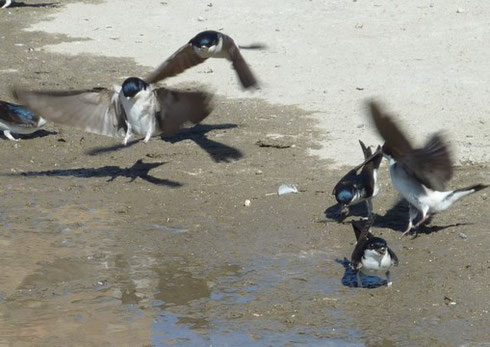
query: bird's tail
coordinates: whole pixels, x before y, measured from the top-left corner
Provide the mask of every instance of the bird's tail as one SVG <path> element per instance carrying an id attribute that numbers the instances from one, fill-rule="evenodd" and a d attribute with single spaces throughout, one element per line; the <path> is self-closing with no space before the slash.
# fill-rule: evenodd
<path id="1" fill-rule="evenodd" d="M 480 190 L 487 188 L 490 185 L 481 184 L 478 184 L 455 190 L 450 193 L 445 199 L 449 204 L 450 205 L 456 201 L 462 198 Z"/>

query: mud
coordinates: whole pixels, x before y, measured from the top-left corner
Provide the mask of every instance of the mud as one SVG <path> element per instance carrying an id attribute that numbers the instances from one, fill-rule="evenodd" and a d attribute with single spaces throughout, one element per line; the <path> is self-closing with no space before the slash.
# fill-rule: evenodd
<path id="1" fill-rule="evenodd" d="M 1 140 L 0 231 L 0 343 L 7 345 L 166 345 L 302 345 L 454 345 L 490 342 L 489 191 L 483 191 L 459 202 L 453 209 L 436 216 L 416 239 L 400 238 L 409 212 L 390 184 L 386 164 L 381 167 L 381 195 L 374 200 L 376 220 L 373 232 L 385 238 L 400 258 L 400 266 L 392 270 L 393 288 L 352 288 L 352 274 L 344 264 L 353 250 L 355 237 L 347 220 L 340 224 L 331 189 L 347 168 L 332 171 L 329 162 L 306 154 L 328 139 L 315 129 L 315 122 L 306 111 L 290 106 L 272 105 L 260 100 L 228 99 L 218 96 L 215 111 L 204 123 L 169 138 L 153 138 L 147 145 L 137 141 L 124 148 L 116 140 L 52 125 L 18 142 Z M 41 46 L 70 38 L 21 31 L 28 24 L 58 9 L 54 7 L 20 7 L 1 12 L 0 97 L 10 101 L 9 85 L 20 84 L 34 88 L 82 88 L 111 85 L 129 75 L 141 75 L 148 70 L 126 59 L 104 58 L 85 55 L 72 57 L 45 53 Z M 486 164 L 458 167 L 451 188 L 490 181 L 490 166 Z M 296 184 L 300 193 L 281 196 L 275 194 L 282 183 Z M 358 146 L 357 139 L 346 139 L 346 146 Z M 362 207 L 353 212 L 362 216 Z"/>

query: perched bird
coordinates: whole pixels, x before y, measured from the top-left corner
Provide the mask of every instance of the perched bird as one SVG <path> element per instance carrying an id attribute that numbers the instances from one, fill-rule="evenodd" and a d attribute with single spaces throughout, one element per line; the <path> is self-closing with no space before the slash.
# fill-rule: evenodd
<path id="1" fill-rule="evenodd" d="M 225 58 L 231 62 L 244 88 L 258 87 L 257 80 L 241 54 L 239 48 L 235 43 L 232 38 L 225 34 L 215 31 L 210 30 L 201 32 L 194 37 L 186 44 L 180 48 L 144 80 L 149 83 L 155 83 L 166 78 L 174 76 L 189 68 L 204 62 L 207 58 Z M 257 49 L 263 49 L 262 45 L 257 44 L 250 46 L 240 48 Z"/>
<path id="2" fill-rule="evenodd" d="M 359 140 L 362 149 L 364 154 L 365 161 L 351 170 L 337 183 L 332 192 L 344 212 L 349 213 L 349 207 L 366 200 L 368 212 L 368 217 L 373 217 L 373 209 L 372 198 L 377 195 L 379 191 L 378 179 L 378 171 L 383 155 L 379 145 L 374 155 L 370 147 L 366 147 L 364 143 Z"/>
<path id="3" fill-rule="evenodd" d="M 46 121 L 23 106 L 3 101 L 0 101 L 0 129 L 9 140 L 19 141 L 12 136 L 12 133 L 19 134 L 29 134 L 33 133 L 46 124 Z"/>
<path id="4" fill-rule="evenodd" d="M 12 0 L 1 0 L 0 3 L 0 8 L 6 8 L 10 6 L 12 2 Z"/>
<path id="5" fill-rule="evenodd" d="M 448 143 L 443 133 L 439 132 L 432 135 L 424 147 L 416 149 L 412 147 L 407 138 L 391 116 L 383 112 L 377 102 L 371 101 L 369 104 L 370 114 L 378 131 L 385 141 L 383 148 L 384 156 L 389 160 L 391 181 L 394 186 L 409 203 L 409 223 L 403 235 L 425 222 L 429 216 L 447 209 L 456 201 L 472 193 L 488 187 L 488 185 L 480 184 L 473 185 L 465 188 L 453 190 L 445 190 L 445 183 L 453 176 L 453 163 Z M 418 210 L 421 214 L 421 220 L 414 226 L 413 222 L 417 215 Z"/>
<path id="6" fill-rule="evenodd" d="M 186 122 L 198 123 L 208 116 L 212 110 L 212 95 L 203 91 L 178 91 L 165 88 L 157 88 L 137 77 L 129 77 L 119 86 L 114 86 L 113 90 L 102 88 L 96 88 L 89 90 L 67 91 L 29 91 L 17 88 L 12 91 L 15 98 L 22 104 L 52 122 L 76 127 L 92 133 L 114 137 L 124 137 L 123 144 L 127 144 L 132 135 L 144 136 L 145 144 L 154 135 L 171 133 L 177 131 Z"/>
<path id="7" fill-rule="evenodd" d="M 353 221 L 352 224 L 356 237 L 357 241 L 356 245 L 351 257 L 351 265 L 354 270 L 358 270 L 358 286 L 363 286 L 360 277 L 360 272 L 367 276 L 373 276 L 380 277 L 380 275 L 385 275 L 388 287 L 393 283 L 390 280 L 390 267 L 398 265 L 398 259 L 396 255 L 387 245 L 386 241 L 382 238 L 376 237 L 369 230 L 372 224 L 372 220 L 366 221 L 358 220 L 360 221 Z"/>

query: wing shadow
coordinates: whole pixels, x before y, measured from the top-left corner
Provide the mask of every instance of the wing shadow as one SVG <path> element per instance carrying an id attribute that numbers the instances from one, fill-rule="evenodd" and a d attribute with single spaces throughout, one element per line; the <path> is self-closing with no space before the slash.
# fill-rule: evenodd
<path id="1" fill-rule="evenodd" d="M 25 172 L 13 174 L 8 174 L 8 176 L 24 176 L 28 177 L 43 176 L 74 177 L 83 178 L 108 177 L 107 182 L 111 182 L 120 177 L 125 177 L 130 178 L 130 182 L 133 182 L 138 177 L 150 183 L 157 185 L 163 185 L 171 187 L 179 187 L 183 184 L 172 180 L 162 179 L 149 175 L 149 171 L 166 163 L 165 162 L 151 163 L 145 163 L 140 159 L 132 166 L 128 168 L 123 168 L 116 166 L 106 166 L 99 168 L 83 168 L 77 169 L 57 170 L 37 171 Z"/>
<path id="2" fill-rule="evenodd" d="M 243 156 L 242 152 L 235 148 L 207 138 L 206 134 L 211 131 L 215 130 L 232 129 L 238 126 L 235 124 L 226 123 L 224 124 L 217 124 L 213 125 L 209 124 L 199 124 L 191 128 L 184 129 L 177 134 L 170 136 L 163 135 L 161 138 L 166 142 L 175 143 L 185 140 L 191 140 L 208 153 L 215 162 L 230 162 L 233 160 L 240 160 Z"/>
<path id="3" fill-rule="evenodd" d="M 56 135 L 57 133 L 58 132 L 43 130 L 39 130 L 35 132 L 30 134 L 18 134 L 14 133 L 15 135 L 14 137 L 18 139 L 26 140 L 29 139 L 40 138 L 52 135 Z"/>
<path id="4" fill-rule="evenodd" d="M 93 156 L 104 153 L 118 151 L 125 148 L 128 148 L 134 145 L 139 142 L 141 141 L 139 140 L 131 140 L 133 141 L 129 141 L 126 145 L 119 143 L 115 145 L 107 147 L 97 147 L 87 151 L 86 154 Z"/>
<path id="5" fill-rule="evenodd" d="M 27 4 L 23 2 L 12 1 L 11 5 L 7 8 L 26 7 L 40 8 L 45 7 L 59 7 L 59 3 L 57 2 L 46 3 L 34 4 Z"/>

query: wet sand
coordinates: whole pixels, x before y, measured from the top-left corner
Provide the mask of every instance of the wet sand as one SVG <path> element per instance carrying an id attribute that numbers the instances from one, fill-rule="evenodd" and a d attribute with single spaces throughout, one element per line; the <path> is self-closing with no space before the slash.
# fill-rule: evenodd
<path id="1" fill-rule="evenodd" d="M 169 138 L 154 138 L 147 144 L 136 142 L 123 149 L 118 141 L 51 124 L 38 134 L 17 142 L 1 140 L 0 233 L 0 344 L 9 345 L 99 345 L 336 345 L 453 345 L 489 343 L 490 326 L 489 191 L 483 191 L 459 202 L 454 208 L 435 217 L 416 239 L 400 238 L 409 211 L 391 186 L 385 162 L 381 171 L 381 194 L 373 201 L 377 217 L 373 231 L 387 240 L 400 259 L 400 266 L 392 270 L 393 288 L 351 288 L 353 274 L 343 266 L 354 248 L 354 235 L 348 221 L 339 224 L 331 189 L 347 168 L 334 169 L 332 160 L 311 156 L 311 149 L 319 149 L 327 139 L 315 116 L 301 108 L 252 98 L 240 99 L 218 95 L 216 111 L 201 125 Z M 140 76 L 150 70 L 125 58 L 108 58 L 89 55 L 67 56 L 36 48 L 71 39 L 19 30 L 58 8 L 14 8 L 0 25 L 2 37 L 0 56 L 4 70 L 0 75 L 0 98 L 9 101 L 8 86 L 19 83 L 35 88 L 84 88 L 122 80 L 129 70 Z M 490 168 L 487 163 L 459 166 L 450 187 L 460 187 L 489 180 Z M 282 196 L 275 194 L 280 183 L 296 184 L 300 193 Z M 354 210 L 354 214 L 364 214 L 363 208 Z"/>

